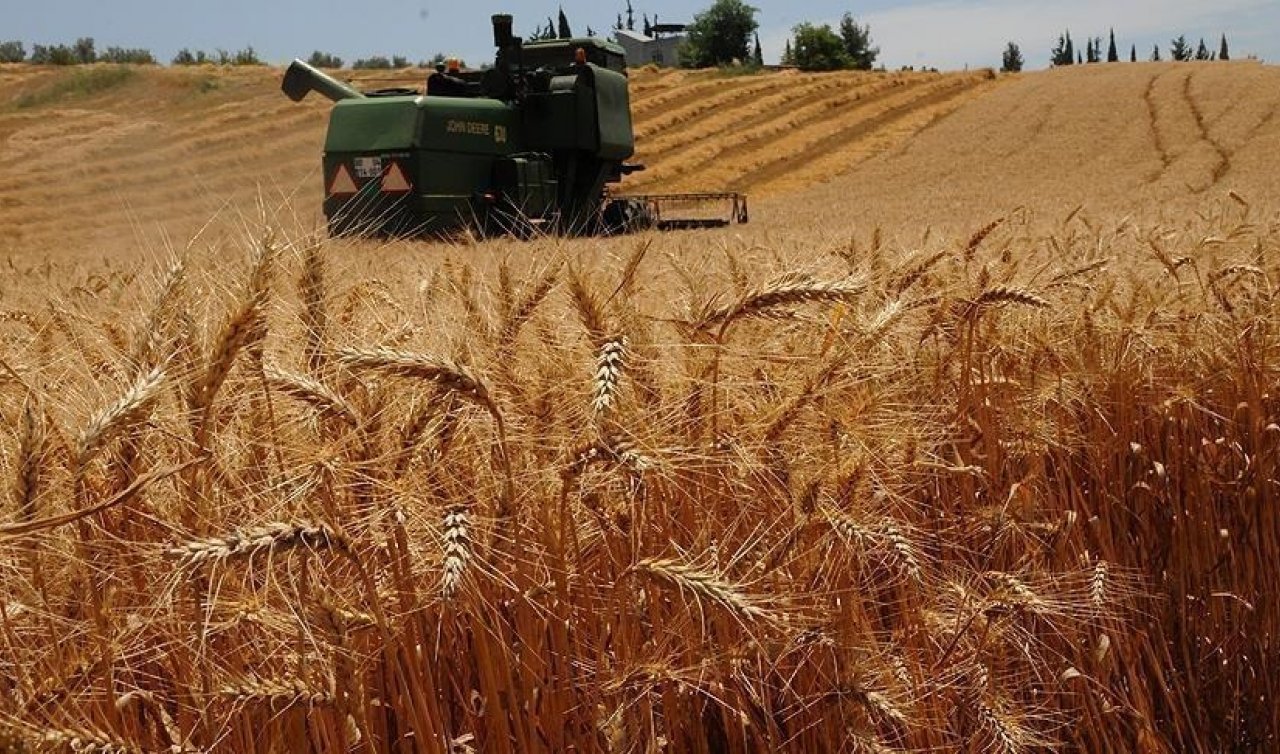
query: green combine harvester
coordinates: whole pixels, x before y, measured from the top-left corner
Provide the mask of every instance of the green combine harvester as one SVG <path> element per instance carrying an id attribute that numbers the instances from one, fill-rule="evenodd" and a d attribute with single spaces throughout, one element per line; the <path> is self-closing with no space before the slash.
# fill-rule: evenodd
<path id="1" fill-rule="evenodd" d="M 483 234 L 530 235 L 544 233 L 583 235 L 622 233 L 647 228 L 698 228 L 740 223 L 748 220 L 746 197 L 736 193 L 617 196 L 608 189 L 642 166 L 626 162 L 635 153 L 624 52 L 620 46 L 595 38 L 555 39 L 527 43 L 513 35 L 511 15 L 492 16 L 496 64 L 486 71 L 437 72 L 427 79 L 425 90 L 395 89 L 362 92 L 296 59 L 283 76 L 282 91 L 296 102 L 314 90 L 334 101 L 323 149 L 324 209 L 331 235 L 441 235 L 469 227 Z"/>

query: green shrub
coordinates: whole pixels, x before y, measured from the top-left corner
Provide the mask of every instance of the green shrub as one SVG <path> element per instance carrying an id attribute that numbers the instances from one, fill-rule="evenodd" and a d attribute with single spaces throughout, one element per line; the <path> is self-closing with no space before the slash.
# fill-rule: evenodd
<path id="1" fill-rule="evenodd" d="M 135 64 L 150 65 L 156 62 L 151 52 L 147 49 L 137 48 L 108 47 L 104 53 L 97 58 L 101 62 L 124 64 Z"/>
<path id="2" fill-rule="evenodd" d="M 14 40 L 0 43 L 0 63 L 18 63 L 23 62 L 26 58 L 26 53 L 23 42 Z"/>
<path id="3" fill-rule="evenodd" d="M 116 66 L 76 70 L 69 75 L 39 90 L 23 95 L 16 100 L 16 106 L 21 109 L 32 107 L 69 98 L 87 97 L 123 85 L 137 75 L 136 69 L 123 66 Z"/>
<path id="4" fill-rule="evenodd" d="M 307 61 L 311 65 L 318 68 L 338 69 L 343 67 L 344 62 L 339 56 L 317 50 L 311 54 Z"/>

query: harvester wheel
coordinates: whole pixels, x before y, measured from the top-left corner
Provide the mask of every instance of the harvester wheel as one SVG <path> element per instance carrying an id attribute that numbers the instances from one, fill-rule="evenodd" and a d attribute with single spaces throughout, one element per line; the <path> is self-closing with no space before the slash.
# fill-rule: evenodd
<path id="1" fill-rule="evenodd" d="M 616 235 L 640 231 L 654 227 L 655 220 L 645 202 L 632 199 L 615 199 L 608 202 L 603 209 L 601 217 L 601 230 L 604 235 Z"/>

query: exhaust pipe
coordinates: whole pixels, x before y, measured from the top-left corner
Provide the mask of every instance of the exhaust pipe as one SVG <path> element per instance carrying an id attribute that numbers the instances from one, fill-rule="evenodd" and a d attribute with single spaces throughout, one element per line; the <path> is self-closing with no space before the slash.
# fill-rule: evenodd
<path id="1" fill-rule="evenodd" d="M 508 14 L 496 14 L 491 17 L 493 29 L 494 45 L 500 50 L 504 50 L 512 46 L 514 42 L 513 27 L 513 17 Z"/>
<path id="2" fill-rule="evenodd" d="M 311 91 L 316 91 L 335 102 L 346 99 L 363 98 L 364 94 L 349 85 L 330 76 L 301 60 L 295 59 L 285 72 L 281 87 L 282 92 L 294 102 L 299 102 Z"/>

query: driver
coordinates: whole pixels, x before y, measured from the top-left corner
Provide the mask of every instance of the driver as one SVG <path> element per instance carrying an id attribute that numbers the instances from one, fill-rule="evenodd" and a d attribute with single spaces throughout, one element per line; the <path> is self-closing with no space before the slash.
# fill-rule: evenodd
<path id="1" fill-rule="evenodd" d="M 461 67 L 460 61 L 456 58 L 450 58 L 444 63 L 437 63 L 435 72 L 428 77 L 426 92 L 428 96 L 447 96 L 456 97 L 467 96 L 470 88 L 465 80 L 460 77 Z"/>

